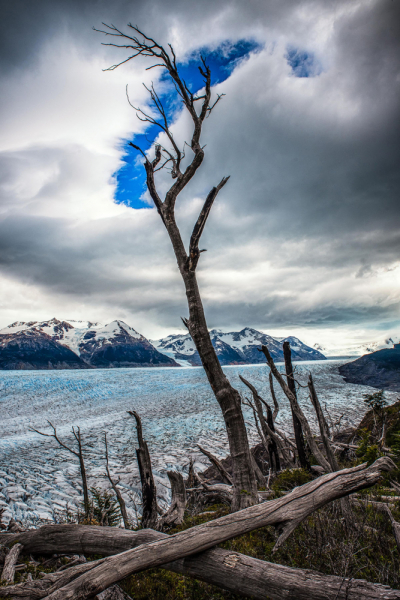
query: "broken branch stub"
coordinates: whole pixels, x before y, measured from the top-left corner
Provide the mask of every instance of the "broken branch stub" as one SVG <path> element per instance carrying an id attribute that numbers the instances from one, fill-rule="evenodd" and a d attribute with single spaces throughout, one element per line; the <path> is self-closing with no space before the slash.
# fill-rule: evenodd
<path id="1" fill-rule="evenodd" d="M 147 444 L 143 438 L 142 429 L 142 425 L 140 417 L 135 411 L 128 411 L 129 414 L 134 417 L 136 421 L 138 442 L 139 446 L 136 450 L 137 457 L 142 488 L 142 527 L 148 527 L 155 528 L 158 520 L 158 515 L 159 511 L 157 501 L 156 490 L 153 475 L 150 455 Z"/>

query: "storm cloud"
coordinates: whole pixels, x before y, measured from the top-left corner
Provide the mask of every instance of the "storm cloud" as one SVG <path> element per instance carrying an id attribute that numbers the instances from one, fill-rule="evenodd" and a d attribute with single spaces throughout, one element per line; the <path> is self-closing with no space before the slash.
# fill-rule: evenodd
<path id="1" fill-rule="evenodd" d="M 56 317 L 99 320 L 124 319 L 149 338 L 180 330 L 180 317 L 187 314 L 184 291 L 165 229 L 152 205 L 139 209 L 116 203 L 116 174 L 123 165 L 124 142 L 146 130 L 126 101 L 125 87 L 128 83 L 132 104 L 146 106 L 147 96 L 141 82 L 165 85 L 144 60 L 131 61 L 112 72 L 101 71 L 127 54 L 100 43 L 110 41 L 90 28 L 111 22 L 120 27 L 131 21 L 165 45 L 171 41 L 182 64 L 200 49 L 214 50 L 241 40 L 254 40 L 254 49 L 236 63 L 226 79 L 213 92 L 226 94 L 205 124 L 203 140 L 207 145 L 205 163 L 179 200 L 177 217 L 186 241 L 208 190 L 226 175 L 232 176 L 218 197 L 203 236 L 199 277 L 210 327 L 234 329 L 248 325 L 275 334 L 297 333 L 308 342 L 336 343 L 337 338 L 367 339 L 383 331 L 391 332 L 400 325 L 400 189 L 399 148 L 400 24 L 398 3 L 385 0 L 328 2 L 314 0 L 294 3 L 213 1 L 191 2 L 177 0 L 145 2 L 60 1 L 19 2 L 5 5 L 0 63 L 2 74 L 0 158 L 0 275 L 2 283 L 1 326 L 14 321 Z M 178 110 L 172 129 L 181 146 L 190 136 L 189 118 Z M 169 185 L 168 173 L 159 174 L 160 190 Z"/>

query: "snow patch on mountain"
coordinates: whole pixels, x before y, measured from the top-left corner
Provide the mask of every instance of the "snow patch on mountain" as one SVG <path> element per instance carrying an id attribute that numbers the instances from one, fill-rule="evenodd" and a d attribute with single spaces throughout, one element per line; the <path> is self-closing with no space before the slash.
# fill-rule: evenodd
<path id="1" fill-rule="evenodd" d="M 91 339 L 105 343 L 111 343 L 114 338 L 121 334 L 121 330 L 126 332 L 131 337 L 140 340 L 146 339 L 134 329 L 122 321 L 116 320 L 108 324 L 104 324 L 96 322 L 75 320 L 61 321 L 54 318 L 47 321 L 39 322 L 35 321 L 29 322 L 16 322 L 0 330 L 0 335 L 8 335 L 28 331 L 47 334 L 54 340 L 69 348 L 79 356 L 81 352 L 81 347 L 85 342 L 85 337 L 89 331 L 92 332 Z"/>
<path id="2" fill-rule="evenodd" d="M 265 358 L 258 350 L 263 344 L 268 347 L 275 361 L 283 361 L 282 343 L 286 340 L 290 342 L 294 360 L 322 360 L 326 358 L 318 349 L 309 347 L 294 336 L 278 339 L 249 327 L 237 332 L 224 332 L 219 329 L 211 329 L 210 334 L 211 340 L 221 364 L 254 364 L 265 362 Z M 185 359 L 193 365 L 199 364 L 199 357 L 190 334 L 177 334 L 168 336 L 162 339 L 152 341 L 153 345 L 161 352 L 166 353 L 178 360 Z"/>

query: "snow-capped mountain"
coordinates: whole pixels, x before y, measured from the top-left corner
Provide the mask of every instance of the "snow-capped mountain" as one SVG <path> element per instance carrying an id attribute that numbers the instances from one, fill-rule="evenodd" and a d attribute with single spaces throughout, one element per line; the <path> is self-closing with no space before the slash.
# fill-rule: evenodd
<path id="1" fill-rule="evenodd" d="M 74 368 L 95 367 L 99 368 L 120 367 L 155 366 L 179 366 L 173 359 L 157 351 L 147 339 L 131 327 L 122 321 L 116 320 L 106 325 L 87 321 L 61 321 L 55 318 L 48 321 L 40 322 L 16 322 L 0 331 L 0 368 Z M 71 367 L 66 359 L 63 364 L 68 366 L 54 366 L 56 364 L 61 364 L 62 360 L 54 357 L 54 361 L 44 362 L 41 356 L 52 351 L 48 348 L 51 341 L 53 352 L 57 355 L 64 350 L 68 349 Z M 24 365 L 22 348 L 28 344 L 35 355 Z M 8 360 L 3 365 L 16 364 L 20 366 L 1 366 L 6 355 Z M 18 355 L 12 360 L 13 347 Z M 36 365 L 49 364 L 53 366 L 31 366 Z"/>
<path id="2" fill-rule="evenodd" d="M 329 349 L 322 349 L 321 351 L 329 357 L 332 356 L 342 356 L 351 357 L 362 356 L 366 354 L 370 354 L 379 350 L 389 349 L 393 348 L 393 345 L 400 342 L 400 332 L 387 332 L 377 337 L 364 342 L 348 344 L 346 345 L 332 344 Z"/>
<path id="3" fill-rule="evenodd" d="M 255 364 L 265 362 L 265 356 L 258 350 L 262 345 L 266 345 L 275 361 L 283 361 L 282 343 L 286 340 L 290 342 L 293 360 L 322 360 L 326 357 L 319 351 L 306 345 L 297 338 L 291 336 L 282 339 L 278 339 L 251 328 L 247 327 L 239 332 L 233 332 L 225 333 L 218 329 L 214 329 L 210 331 L 211 340 L 222 365 L 235 364 Z M 151 342 L 157 349 L 178 361 L 184 361 L 195 366 L 201 364 L 200 359 L 191 336 L 183 335 L 171 335 L 159 340 Z"/>

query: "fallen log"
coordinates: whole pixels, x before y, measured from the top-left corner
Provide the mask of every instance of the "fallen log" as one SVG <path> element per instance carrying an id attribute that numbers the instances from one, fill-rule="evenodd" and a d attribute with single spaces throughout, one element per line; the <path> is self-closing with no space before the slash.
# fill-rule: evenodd
<path id="1" fill-rule="evenodd" d="M 163 568 L 216 585 L 233 593 L 252 597 L 256 600 L 265 600 L 266 594 L 273 600 L 400 600 L 400 592 L 378 584 L 374 584 L 361 580 L 324 575 L 310 570 L 290 568 L 218 548 L 214 548 L 200 554 L 162 565 Z M 67 541 L 65 548 L 71 551 L 73 539 L 89 554 L 96 554 L 101 546 L 107 552 L 111 533 L 115 551 L 119 544 L 119 552 L 159 539 L 168 538 L 167 534 L 151 530 L 127 531 L 114 528 L 91 526 L 60 525 L 62 526 L 46 526 L 32 533 L 42 533 L 42 535 L 30 536 L 28 545 L 45 538 L 47 542 L 41 548 L 47 547 L 49 552 L 53 552 L 55 547 L 60 548 Z M 3 589 L 10 598 L 22 600 L 39 600 L 46 595 L 45 586 L 50 589 L 50 581 L 42 580 Z M 111 599 L 102 592 L 96 596 L 100 600 Z M 78 565 L 81 571 L 75 572 L 75 576 L 82 574 L 82 565 Z M 101 545 L 102 533 L 107 541 Z M 68 535 L 68 529 L 74 529 L 73 535 Z M 49 575 L 52 579 L 54 584 L 54 575 Z M 14 590 L 19 587 L 18 595 Z M 37 587 L 40 583 L 40 593 Z"/>
<path id="2" fill-rule="evenodd" d="M 44 597 L 48 600 L 83 600 L 94 596 L 129 575 L 141 570 L 154 567 L 204 551 L 224 541 L 267 525 L 278 527 L 281 533 L 275 548 L 279 547 L 303 519 L 329 502 L 375 484 L 379 481 L 382 471 L 392 470 L 396 465 L 387 457 L 382 457 L 369 467 L 365 464 L 326 475 L 295 489 L 284 497 L 247 508 L 220 518 L 164 538 L 98 561 L 89 572 L 84 573 L 66 585 Z"/>
<path id="3" fill-rule="evenodd" d="M 23 545 L 17 542 L 9 551 L 5 558 L 4 566 L 2 571 L 1 580 L 11 584 L 14 580 L 15 574 L 15 570 L 18 559 L 23 547 Z"/>

